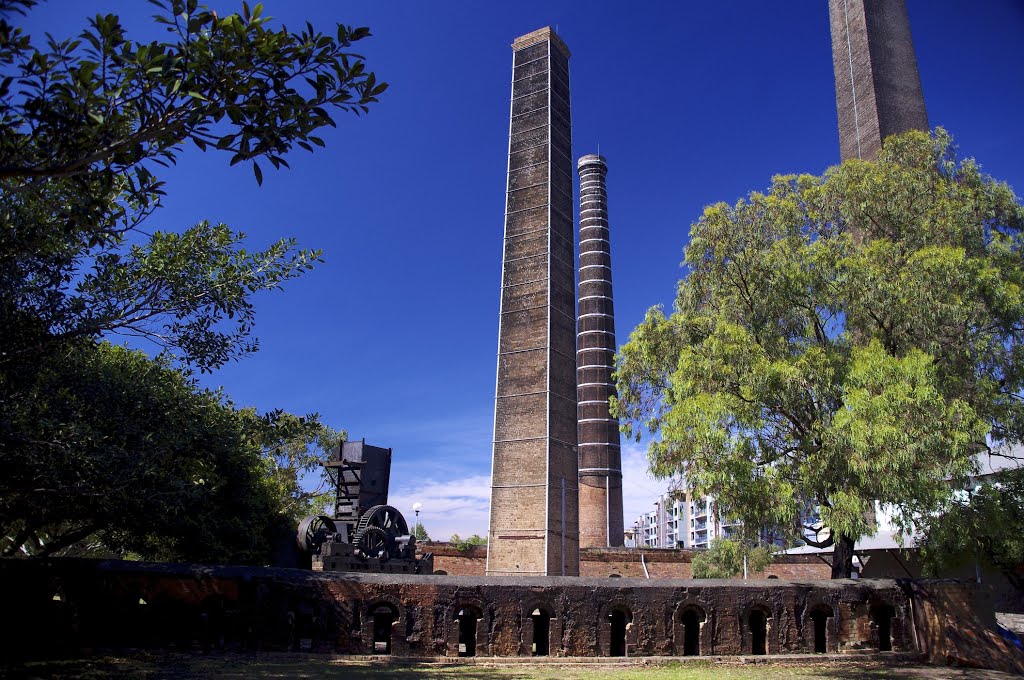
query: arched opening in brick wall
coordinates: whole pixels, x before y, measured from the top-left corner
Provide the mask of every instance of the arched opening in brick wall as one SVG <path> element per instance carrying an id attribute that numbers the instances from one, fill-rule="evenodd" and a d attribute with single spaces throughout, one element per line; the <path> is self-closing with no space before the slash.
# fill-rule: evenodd
<path id="1" fill-rule="evenodd" d="M 813 644 L 813 649 L 814 653 L 825 653 L 829 650 L 828 630 L 829 618 L 833 617 L 833 612 L 831 608 L 824 605 L 818 605 L 813 608 L 809 614 Z"/>
<path id="2" fill-rule="evenodd" d="M 476 655 L 477 630 L 478 622 L 482 617 L 481 612 L 475 607 L 466 607 L 459 610 L 456 616 L 456 620 L 458 628 L 458 656 L 463 657 L 471 657 Z"/>
<path id="3" fill-rule="evenodd" d="M 72 622 L 71 610 L 64 591 L 59 588 L 54 590 L 49 600 L 43 603 L 43 608 L 46 613 L 45 618 L 47 631 L 53 634 L 53 640 L 59 641 L 57 648 L 71 638 Z"/>
<path id="4" fill-rule="evenodd" d="M 703 610 L 695 606 L 685 608 L 681 616 L 681 622 L 683 630 L 682 652 L 684 656 L 700 656 L 700 645 L 701 625 L 705 621 L 706 616 Z"/>
<path id="5" fill-rule="evenodd" d="M 393 605 L 385 602 L 374 605 L 369 608 L 370 617 L 372 621 L 372 650 L 374 654 L 392 654 L 392 641 L 393 627 L 399 618 L 399 613 Z"/>
<path id="6" fill-rule="evenodd" d="M 627 655 L 627 631 L 632 618 L 631 612 L 627 609 L 619 607 L 612 610 L 608 615 L 610 631 L 609 644 L 609 656 L 616 657 L 622 657 Z"/>
<path id="7" fill-rule="evenodd" d="M 877 643 L 879 651 L 892 651 L 892 620 L 896 614 L 895 608 L 889 604 L 877 604 L 871 607 L 871 619 L 877 635 Z"/>
<path id="8" fill-rule="evenodd" d="M 533 638 L 531 647 L 533 656 L 548 656 L 550 652 L 550 624 L 551 616 L 545 609 L 537 607 L 531 613 L 531 618 L 533 626 Z"/>
<path id="9" fill-rule="evenodd" d="M 771 615 L 769 610 L 762 606 L 756 606 L 751 609 L 747 616 L 747 622 L 749 633 L 749 653 L 753 655 L 765 655 L 769 653 L 768 634 L 770 627 L 770 623 Z"/>

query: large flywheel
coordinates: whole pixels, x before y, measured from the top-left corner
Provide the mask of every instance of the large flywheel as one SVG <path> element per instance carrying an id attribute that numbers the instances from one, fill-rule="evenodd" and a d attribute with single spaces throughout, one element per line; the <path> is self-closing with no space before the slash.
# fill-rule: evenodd
<path id="1" fill-rule="evenodd" d="M 403 515 L 396 509 L 389 505 L 377 505 L 370 508 L 361 516 L 357 527 L 356 534 L 372 526 L 382 529 L 394 537 L 408 535 L 409 531 L 407 523 Z"/>
<path id="2" fill-rule="evenodd" d="M 384 560 L 398 555 L 397 544 L 400 537 L 408 537 L 409 532 L 407 522 L 401 513 L 393 507 L 388 505 L 377 505 L 370 508 L 361 516 L 353 537 L 353 543 L 364 558 L 374 557 Z"/>
<path id="3" fill-rule="evenodd" d="M 325 542 L 332 539 L 337 530 L 334 520 L 325 516 L 312 516 L 304 518 L 299 525 L 295 540 L 300 550 L 312 554 L 318 553 L 321 545 Z"/>
<path id="4" fill-rule="evenodd" d="M 369 526 L 357 535 L 356 549 L 363 558 L 375 558 L 385 561 L 391 557 L 395 547 L 395 541 L 393 536 L 383 529 L 373 526 Z"/>

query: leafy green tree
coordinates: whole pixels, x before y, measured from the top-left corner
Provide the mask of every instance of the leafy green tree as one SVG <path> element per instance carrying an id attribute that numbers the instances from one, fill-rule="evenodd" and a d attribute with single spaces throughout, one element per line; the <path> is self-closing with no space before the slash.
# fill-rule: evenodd
<path id="1" fill-rule="evenodd" d="M 347 439 L 347 432 L 335 430 L 319 422 L 316 415 L 298 416 L 278 410 L 260 417 L 254 409 L 247 409 L 246 414 L 252 423 L 250 430 L 258 434 L 257 442 L 269 468 L 269 481 L 275 490 L 275 496 L 282 499 L 284 505 L 283 512 L 296 525 L 305 517 L 324 514 L 324 508 L 333 502 L 334 492 L 325 469 L 322 464 L 336 447 Z"/>
<path id="2" fill-rule="evenodd" d="M 144 43 L 130 40 L 115 15 L 95 16 L 78 39 L 59 40 L 48 36 L 39 48 L 7 19 L 32 7 L 36 0 L 0 0 L 0 220 L 4 226 L 0 247 L 0 365 L 29 362 L 56 342 L 116 334 L 145 338 L 200 369 L 209 370 L 254 349 L 252 292 L 272 289 L 309 268 L 320 252 L 296 249 L 294 239 L 285 239 L 253 253 L 239 247 L 244 237 L 225 226 L 202 223 L 181 233 L 156 232 L 147 237 L 138 227 L 159 207 L 164 188 L 154 171 L 175 161 L 186 143 L 231 154 L 231 163 L 250 162 L 258 182 L 262 182 L 261 162 L 287 167 L 284 156 L 296 146 L 310 150 L 325 143 L 313 133 L 333 123 L 332 110 L 363 113 L 385 88 L 349 48 L 370 32 L 338 25 L 335 35 L 272 28 L 259 5 L 222 17 L 191 0 L 152 1 L 170 40 Z"/>
<path id="3" fill-rule="evenodd" d="M 976 454 L 997 443 L 1024 439 L 1024 349 L 1024 260 L 1021 256 L 1024 210 L 1009 187 L 983 174 L 974 160 L 957 161 L 949 136 L 941 129 L 933 136 L 914 131 L 887 140 L 877 162 L 849 161 L 819 176 L 776 176 L 767 194 L 754 193 L 732 206 L 722 203 L 708 207 L 692 229 L 673 314 L 651 309 L 618 356 L 618 400 L 614 405 L 627 433 L 656 435 L 648 448 L 653 472 L 666 477 L 684 471 L 698 493 L 713 493 L 724 509 L 753 526 L 788 526 L 801 538 L 800 518 L 806 502 L 819 506 L 826 534 L 806 542 L 823 547 L 835 545 L 832 577 L 849 577 L 855 539 L 872 533 L 874 501 L 898 506 L 897 520 L 909 523 L 948 499 L 949 484 L 972 471 Z"/>
<path id="4" fill-rule="evenodd" d="M 231 164 L 248 163 L 260 184 L 264 166 L 287 167 L 285 156 L 297 146 L 310 151 L 325 144 L 316 134 L 338 112 L 365 113 L 386 88 L 350 48 L 370 31 L 338 25 L 332 34 L 274 28 L 259 4 L 222 17 L 193 0 L 154 1 L 157 21 L 168 29 L 165 41 L 138 42 L 129 38 L 115 15 L 96 15 L 77 39 L 35 41 L 10 21 L 35 6 L 35 0 L 0 0 L 0 491 L 0 529 L 5 553 L 59 554 L 85 539 L 115 553 L 174 558 L 259 561 L 267 524 L 318 501 L 298 488 L 313 449 L 336 436 L 311 419 L 235 410 L 222 396 L 199 391 L 186 375 L 191 370 L 209 371 L 256 349 L 252 295 L 276 288 L 312 267 L 320 251 L 300 249 L 288 237 L 258 250 L 245 248 L 243 233 L 205 221 L 184 230 L 142 230 L 159 206 L 165 188 L 155 173 L 175 160 L 187 144 L 230 154 Z M 102 339 L 141 341 L 161 352 L 156 360 L 103 344 Z"/>
<path id="5" fill-rule="evenodd" d="M 771 564 L 772 556 L 770 549 L 760 546 L 752 546 L 748 542 L 728 539 L 714 539 L 706 550 L 694 551 L 691 562 L 693 578 L 700 579 L 727 579 L 742 575 L 744 571 L 744 557 L 746 561 L 748 573 L 762 572 Z"/>
<path id="6" fill-rule="evenodd" d="M 968 484 L 966 489 L 952 494 L 942 503 L 937 511 L 915 518 L 924 536 L 918 543 L 925 571 L 935 576 L 946 570 L 967 564 L 977 564 L 992 567 L 1001 572 L 1015 588 L 1024 592 L 1024 574 L 1021 570 L 1024 558 L 1024 468 L 1004 470 L 978 484 Z"/>
<path id="7" fill-rule="evenodd" d="M 432 540 L 421 522 L 417 521 L 414 527 L 413 532 L 414 537 L 416 538 L 417 542 L 429 542 Z"/>
<path id="8" fill-rule="evenodd" d="M 154 361 L 141 352 L 105 344 L 79 346 L 40 372 L 31 398 L 14 415 L 29 422 L 14 424 L 35 438 L 22 441 L 16 456 L 5 451 L 4 474 L 0 476 L 0 523 L 4 527 L 3 553 L 51 556 L 87 539 L 114 555 L 132 554 L 155 559 L 258 562 L 265 558 L 271 530 L 286 521 L 267 458 L 261 457 L 261 443 L 267 440 L 280 418 L 277 413 L 261 418 L 251 411 L 236 410 L 217 393 L 201 389 L 165 361 Z"/>
<path id="9" fill-rule="evenodd" d="M 472 550 L 475 546 L 487 546 L 487 539 L 475 534 L 463 540 L 458 534 L 454 534 L 449 538 L 449 543 L 458 550 L 464 552 Z"/>

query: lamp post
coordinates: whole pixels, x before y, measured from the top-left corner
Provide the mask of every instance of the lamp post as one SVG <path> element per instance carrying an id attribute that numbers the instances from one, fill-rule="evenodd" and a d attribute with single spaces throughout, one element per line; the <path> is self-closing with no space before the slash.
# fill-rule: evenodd
<path id="1" fill-rule="evenodd" d="M 419 516 L 422 505 L 420 502 L 415 502 L 412 507 L 415 513 L 416 519 L 416 525 L 414 529 L 414 534 L 423 534 L 422 526 L 419 520 Z"/>

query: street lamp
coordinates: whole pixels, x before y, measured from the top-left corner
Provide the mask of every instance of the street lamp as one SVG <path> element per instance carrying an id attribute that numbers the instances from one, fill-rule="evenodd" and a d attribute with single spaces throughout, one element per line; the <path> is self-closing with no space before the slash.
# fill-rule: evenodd
<path id="1" fill-rule="evenodd" d="M 419 516 L 422 505 L 420 502 L 415 502 L 412 507 L 415 513 L 416 519 L 416 525 L 414 529 L 414 534 L 418 534 L 417 538 L 425 533 L 422 529 L 422 525 L 419 520 Z"/>

